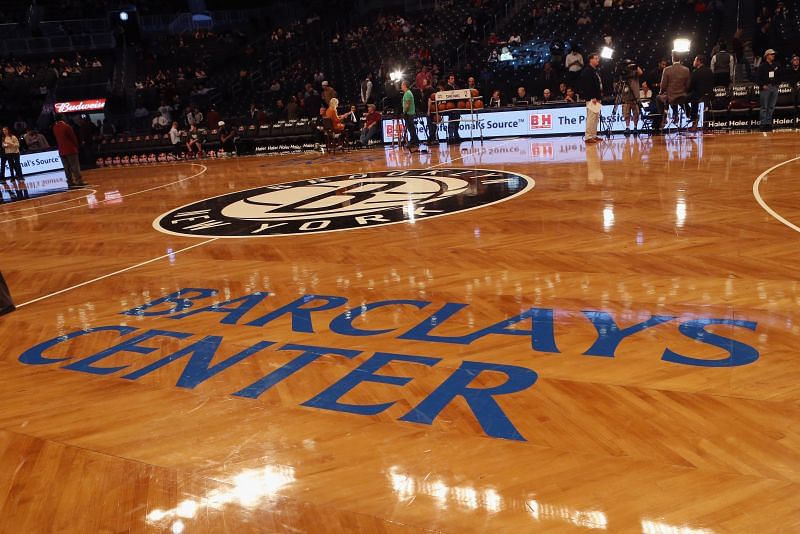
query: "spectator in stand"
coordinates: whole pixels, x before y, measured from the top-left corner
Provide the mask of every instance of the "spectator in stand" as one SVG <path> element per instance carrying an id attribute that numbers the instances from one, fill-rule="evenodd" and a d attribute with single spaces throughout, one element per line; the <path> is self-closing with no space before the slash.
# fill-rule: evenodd
<path id="1" fill-rule="evenodd" d="M 214 105 L 212 105 L 209 110 L 206 119 L 209 128 L 213 128 L 222 120 L 221 116 Z"/>
<path id="2" fill-rule="evenodd" d="M 166 132 L 169 125 L 167 118 L 163 116 L 159 111 L 153 119 L 151 124 L 152 128 L 152 131 L 158 133 L 162 133 Z"/>
<path id="3" fill-rule="evenodd" d="M 367 114 L 365 120 L 364 126 L 361 131 L 360 140 L 361 145 L 367 146 L 371 140 L 379 140 L 381 136 L 381 131 L 382 117 L 380 113 L 376 111 L 376 105 L 371 103 L 367 105 Z"/>
<path id="4" fill-rule="evenodd" d="M 178 122 L 173 120 L 171 128 L 169 132 L 169 136 L 170 142 L 173 148 L 173 152 L 176 159 L 178 159 L 181 157 L 183 150 L 183 146 L 181 142 L 181 133 L 178 127 Z"/>
<path id="5" fill-rule="evenodd" d="M 542 93 L 542 98 L 540 102 L 541 104 L 545 104 L 552 103 L 553 101 L 551 90 L 547 88 L 545 88 Z"/>
<path id="6" fill-rule="evenodd" d="M 161 100 L 161 103 L 157 110 L 165 117 L 168 123 L 172 123 L 172 114 L 173 110 L 172 107 L 167 104 L 166 100 Z"/>
<path id="7" fill-rule="evenodd" d="M 792 56 L 790 65 L 787 76 L 787 81 L 796 89 L 798 84 L 800 83 L 800 57 L 796 54 Z"/>
<path id="8" fill-rule="evenodd" d="M 288 104 L 286 106 L 286 112 L 287 120 L 291 121 L 299 119 L 300 112 L 300 108 L 298 104 L 298 100 L 296 96 L 290 96 Z"/>
<path id="9" fill-rule="evenodd" d="M 506 43 L 510 46 L 517 45 L 521 44 L 521 38 L 518 32 L 513 32 L 509 37 Z"/>
<path id="10" fill-rule="evenodd" d="M 188 156 L 193 158 L 198 157 L 202 157 L 203 153 L 203 143 L 196 125 L 191 123 L 186 144 Z"/>
<path id="11" fill-rule="evenodd" d="M 417 88 L 422 88 L 425 82 L 427 81 L 428 86 L 431 86 L 433 81 L 432 75 L 427 65 L 423 65 L 421 69 L 416 76 L 415 81 Z"/>
<path id="12" fill-rule="evenodd" d="M 719 42 L 719 50 L 711 59 L 710 69 L 713 73 L 714 77 L 714 84 L 718 86 L 729 86 L 734 78 L 735 68 L 735 59 L 733 55 L 727 51 L 727 45 L 724 40 Z"/>
<path id="13" fill-rule="evenodd" d="M 55 138 L 64 168 L 67 180 L 70 188 L 86 187 L 86 185 L 82 178 L 78 154 L 79 154 L 79 145 L 77 137 L 73 128 L 64 121 L 63 115 L 59 114 L 56 117 L 56 122 L 53 126 L 53 134 Z"/>
<path id="14" fill-rule="evenodd" d="M 550 61 L 544 63 L 539 79 L 539 87 L 542 91 L 546 88 L 552 91 L 558 87 L 559 83 L 558 76 L 552 66 Z"/>
<path id="15" fill-rule="evenodd" d="M 775 60 L 776 52 L 772 49 L 767 49 L 764 54 L 764 59 L 759 66 L 757 79 L 760 87 L 760 119 L 761 131 L 771 131 L 774 111 L 777 102 L 778 90 L 778 86 L 781 81 L 781 68 Z"/>
<path id="16" fill-rule="evenodd" d="M 700 103 L 709 104 L 713 95 L 714 79 L 714 75 L 710 68 L 706 65 L 706 58 L 703 54 L 695 57 L 693 64 L 695 70 L 691 74 L 689 88 L 689 101 L 691 112 L 690 116 L 692 123 L 690 131 L 696 131 L 699 118 L 699 109 Z"/>
<path id="17" fill-rule="evenodd" d="M 44 135 L 34 129 L 29 129 L 24 135 L 24 139 L 26 144 L 29 151 L 36 151 L 46 149 L 50 147 L 48 142 Z"/>
<path id="18" fill-rule="evenodd" d="M 235 143 L 234 138 L 235 134 L 234 130 L 223 121 L 218 121 L 217 126 L 222 150 L 228 155 L 235 155 Z"/>
<path id="19" fill-rule="evenodd" d="M 590 24 L 592 21 L 587 12 L 583 11 L 577 21 L 577 25 L 581 26 Z"/>
<path id="20" fill-rule="evenodd" d="M 585 142 L 589 143 L 598 142 L 597 129 L 601 107 L 602 91 L 603 90 L 601 78 L 598 69 L 600 62 L 600 58 L 597 53 L 589 54 L 588 65 L 582 70 L 580 81 L 580 96 L 587 102 L 587 114 L 586 123 Z"/>
<path id="21" fill-rule="evenodd" d="M 496 89 L 492 92 L 488 107 L 498 107 L 498 108 L 502 106 L 502 99 L 500 90 Z"/>
<path id="22" fill-rule="evenodd" d="M 330 106 L 330 101 L 338 96 L 336 90 L 332 87 L 330 85 L 328 81 L 322 81 L 322 99 L 326 105 L 326 106 Z"/>
<path id="23" fill-rule="evenodd" d="M 773 39 L 770 31 L 771 27 L 768 21 L 761 24 L 759 31 L 756 32 L 752 40 L 752 50 L 755 57 L 754 60 L 754 66 L 758 67 L 766 50 L 771 47 L 771 43 Z"/>
<path id="24" fill-rule="evenodd" d="M 568 87 L 565 94 L 564 101 L 567 103 L 575 103 L 577 102 L 577 98 L 575 94 L 574 89 L 570 87 Z"/>
<path id="25" fill-rule="evenodd" d="M 566 57 L 565 61 L 565 65 L 567 69 L 567 79 L 568 83 L 573 84 L 577 81 L 584 66 L 584 61 L 582 56 L 577 48 L 573 48 Z"/>
<path id="26" fill-rule="evenodd" d="M 513 106 L 526 106 L 531 104 L 531 99 L 528 95 L 525 86 L 520 86 L 517 90 L 517 95 L 513 99 Z"/>
<path id="27" fill-rule="evenodd" d="M 368 73 L 365 78 L 361 83 L 360 90 L 361 103 L 364 105 L 374 102 L 373 88 L 372 75 Z"/>

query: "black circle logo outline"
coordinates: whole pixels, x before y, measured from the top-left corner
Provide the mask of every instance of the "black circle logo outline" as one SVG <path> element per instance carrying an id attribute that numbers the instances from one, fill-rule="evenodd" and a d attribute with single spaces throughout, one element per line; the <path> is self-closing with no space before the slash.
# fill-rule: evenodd
<path id="1" fill-rule="evenodd" d="M 295 181 L 274 183 L 200 199 L 173 209 L 158 216 L 152 223 L 153 228 L 162 233 L 183 237 L 231 239 L 244 239 L 286 237 L 310 234 L 313 235 L 325 233 L 339 232 L 405 223 L 409 222 L 409 218 L 385 222 L 381 221 L 371 224 L 350 226 L 343 228 L 297 231 L 286 233 L 272 233 L 237 235 L 218 235 L 206 233 L 200 233 L 178 232 L 170 230 L 160 223 L 186 209 L 197 209 L 204 203 L 214 200 L 277 186 L 291 186 L 298 183 L 318 180 L 341 179 L 363 174 L 368 178 L 377 178 L 388 173 L 403 172 L 419 173 L 436 171 L 441 172 L 453 172 L 476 171 L 491 173 L 500 173 L 505 179 L 512 178 L 518 178 L 525 181 L 525 186 L 520 189 L 501 198 L 485 203 L 461 209 L 454 209 L 444 213 L 432 214 L 426 214 L 421 220 L 437 218 L 484 208 L 510 200 L 526 193 L 535 187 L 535 181 L 531 176 L 505 170 L 474 168 L 436 168 L 414 169 L 390 169 L 360 173 L 354 173 L 307 178 Z M 374 213 L 379 213 L 390 211 L 376 209 Z"/>

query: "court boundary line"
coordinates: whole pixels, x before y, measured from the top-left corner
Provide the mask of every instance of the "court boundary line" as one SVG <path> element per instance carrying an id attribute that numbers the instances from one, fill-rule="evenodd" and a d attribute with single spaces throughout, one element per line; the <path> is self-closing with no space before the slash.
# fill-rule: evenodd
<path id="1" fill-rule="evenodd" d="M 215 237 L 178 250 L 153 258 L 83 282 L 27 301 L 15 306 L 19 308 L 50 298 L 93 283 L 102 280 L 130 271 L 137 268 L 160 260 L 204 245 L 222 239 L 219 237 Z M 207 166 L 193 163 L 190 165 L 200 165 L 204 169 L 195 175 L 172 183 L 129 194 L 123 196 L 129 196 L 179 183 L 206 172 Z M 455 158 L 451 159 L 449 163 L 462 160 L 470 154 L 465 154 Z M 426 167 L 425 170 L 429 170 L 448 163 L 441 163 L 439 164 Z M 515 137 L 500 145 L 519 139 L 521 138 Z M 55 211 L 64 211 L 73 207 Z M 42 214 L 36 214 L 33 216 L 44 215 Z"/>
<path id="2" fill-rule="evenodd" d="M 800 226 L 796 225 L 782 216 L 767 204 L 761 196 L 759 189 L 762 181 L 773 171 L 787 164 L 800 160 L 800 156 L 798 156 L 774 165 L 760 174 L 753 183 L 753 195 L 760 206 L 772 217 L 791 229 L 797 232 L 800 232 Z"/>
<path id="3" fill-rule="evenodd" d="M 113 199 L 106 199 L 98 201 L 95 205 L 83 205 L 73 206 L 56 210 L 33 214 L 10 219 L 6 219 L 0 220 L 0 224 L 12 222 L 25 219 L 34 218 L 50 214 L 62 212 L 83 207 L 91 207 L 108 202 L 112 200 L 118 200 L 121 198 L 125 198 L 167 187 L 192 179 L 206 172 L 209 168 L 203 164 L 195 163 L 188 163 L 189 165 L 202 167 L 202 170 L 192 175 L 169 183 L 122 195 Z M 180 165 L 185 165 L 185 162 Z"/>
<path id="4" fill-rule="evenodd" d="M 20 308 L 48 298 L 62 294 L 67 292 L 90 284 L 137 268 L 169 257 L 209 243 L 217 240 L 220 238 L 212 238 L 199 243 L 196 243 L 187 247 L 144 261 L 92 279 L 30 300 L 16 305 L 16 308 Z"/>

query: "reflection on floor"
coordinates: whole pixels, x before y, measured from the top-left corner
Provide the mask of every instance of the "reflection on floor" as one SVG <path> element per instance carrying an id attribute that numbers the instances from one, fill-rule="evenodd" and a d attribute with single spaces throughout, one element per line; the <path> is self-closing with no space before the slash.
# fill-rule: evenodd
<path id="1" fill-rule="evenodd" d="M 24 179 L 18 180 L 8 178 L 0 183 L 0 203 L 5 202 L 11 202 L 44 196 L 68 190 L 68 183 L 65 175 L 63 171 L 48 172 L 40 173 L 30 176 L 25 176 Z"/>

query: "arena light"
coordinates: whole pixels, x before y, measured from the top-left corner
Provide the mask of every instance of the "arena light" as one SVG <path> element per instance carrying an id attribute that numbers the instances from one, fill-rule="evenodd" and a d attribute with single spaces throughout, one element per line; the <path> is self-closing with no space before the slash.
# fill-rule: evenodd
<path id="1" fill-rule="evenodd" d="M 605 46 L 601 49 L 600 53 L 600 57 L 604 59 L 612 59 L 614 54 L 614 50 L 609 47 Z"/>
<path id="2" fill-rule="evenodd" d="M 390 73 L 390 80 L 394 82 L 399 81 L 401 80 L 403 76 L 403 72 L 400 70 L 396 70 Z"/>
<path id="3" fill-rule="evenodd" d="M 125 11 L 120 11 L 119 14 L 119 19 L 124 22 L 128 20 L 129 18 L 129 14 Z"/>
<path id="4" fill-rule="evenodd" d="M 673 47 L 673 52 L 685 53 L 690 51 L 691 47 L 691 40 L 684 38 L 679 38 L 674 40 Z"/>

